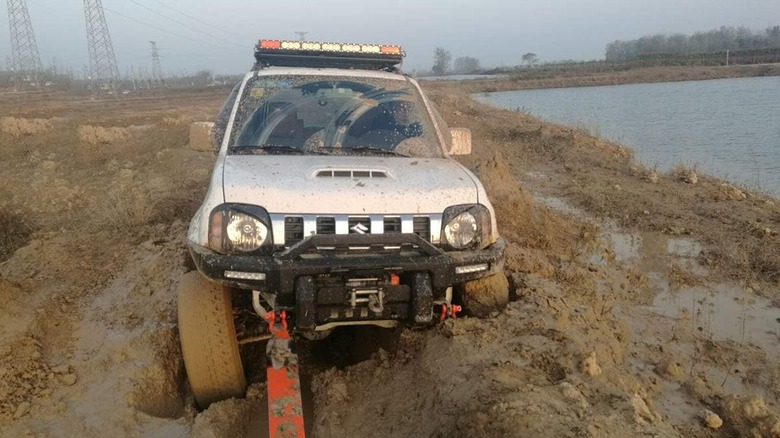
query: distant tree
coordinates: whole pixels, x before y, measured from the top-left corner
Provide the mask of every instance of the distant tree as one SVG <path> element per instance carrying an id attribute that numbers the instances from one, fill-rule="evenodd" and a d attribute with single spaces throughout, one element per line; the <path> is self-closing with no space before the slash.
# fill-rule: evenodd
<path id="1" fill-rule="evenodd" d="M 534 53 L 528 52 L 530 53 L 525 53 L 521 58 L 522 62 L 529 66 L 533 66 L 534 65 L 538 62 L 538 58 L 536 54 Z"/>
<path id="2" fill-rule="evenodd" d="M 480 64 L 479 60 L 473 57 L 463 56 L 464 57 L 459 57 L 454 60 L 453 65 L 452 71 L 457 74 L 458 73 L 471 73 L 476 71 L 480 69 Z"/>
<path id="3" fill-rule="evenodd" d="M 443 75 L 448 72 L 450 67 L 451 55 L 449 51 L 440 47 L 436 47 L 434 55 L 434 63 L 432 68 L 432 72 L 436 75 Z"/>
<path id="4" fill-rule="evenodd" d="M 643 56 L 672 54 L 677 55 L 685 55 L 724 51 L 729 50 L 742 50 L 776 48 L 780 48 L 780 26 L 774 26 L 761 31 L 755 31 L 743 26 L 738 28 L 723 26 L 719 28 L 690 35 L 677 34 L 669 35 L 660 34 L 645 36 L 629 41 L 616 41 L 609 43 L 606 47 L 606 60 L 611 61 L 633 60 Z"/>

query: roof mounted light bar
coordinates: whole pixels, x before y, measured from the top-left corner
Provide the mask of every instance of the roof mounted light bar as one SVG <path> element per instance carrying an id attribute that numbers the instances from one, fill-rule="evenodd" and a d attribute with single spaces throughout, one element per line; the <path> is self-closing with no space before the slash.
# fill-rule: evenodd
<path id="1" fill-rule="evenodd" d="M 381 70 L 392 69 L 403 61 L 404 53 L 400 46 L 390 45 L 339 43 L 325 43 L 305 41 L 286 41 L 261 39 L 255 47 L 255 58 L 259 67 L 275 66 L 329 68 L 377 69 Z"/>

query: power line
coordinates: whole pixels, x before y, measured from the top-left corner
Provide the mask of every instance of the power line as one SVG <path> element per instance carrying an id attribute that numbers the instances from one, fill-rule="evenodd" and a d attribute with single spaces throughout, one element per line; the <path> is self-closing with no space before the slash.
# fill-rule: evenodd
<path id="1" fill-rule="evenodd" d="M 154 14 L 199 33 L 200 34 L 208 36 L 236 46 L 245 47 L 244 45 L 236 43 L 237 42 L 227 40 L 219 36 L 213 35 L 202 31 L 202 30 L 189 25 L 178 20 L 161 13 L 147 6 L 140 3 L 135 0 L 130 0 L 130 2 Z"/>
<path id="2" fill-rule="evenodd" d="M 113 14 L 134 22 L 139 24 L 164 33 L 180 38 L 188 40 L 193 42 L 212 45 L 212 46 L 224 48 L 224 46 L 214 44 L 214 43 L 207 40 L 201 40 L 183 35 L 173 32 L 163 28 L 158 27 L 135 18 L 116 11 L 109 8 L 104 8 L 105 10 Z"/>
<path id="3" fill-rule="evenodd" d="M 191 20 L 210 27 L 222 33 L 230 34 L 242 40 L 245 38 L 245 37 L 224 29 L 217 27 L 210 23 L 206 22 L 184 12 L 174 8 L 166 4 L 159 0 L 153 0 L 158 4 L 189 19 Z"/>

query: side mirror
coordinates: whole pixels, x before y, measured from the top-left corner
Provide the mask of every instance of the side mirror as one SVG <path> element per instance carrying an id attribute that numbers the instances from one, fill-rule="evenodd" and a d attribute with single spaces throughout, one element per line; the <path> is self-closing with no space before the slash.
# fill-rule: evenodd
<path id="1" fill-rule="evenodd" d="M 193 122 L 190 127 L 189 134 L 189 143 L 191 148 L 196 151 L 203 152 L 212 152 L 219 149 L 212 144 L 212 131 L 215 124 L 211 122 Z"/>
<path id="2" fill-rule="evenodd" d="M 466 128 L 451 128 L 450 130 L 452 142 L 450 152 L 449 150 L 449 155 L 467 155 L 471 154 L 472 146 L 472 140 L 471 131 Z"/>

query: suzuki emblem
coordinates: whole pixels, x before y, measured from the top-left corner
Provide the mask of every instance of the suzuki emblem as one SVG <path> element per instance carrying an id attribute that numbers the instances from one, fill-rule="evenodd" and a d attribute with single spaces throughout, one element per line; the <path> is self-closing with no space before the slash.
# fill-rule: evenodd
<path id="1" fill-rule="evenodd" d="M 353 232 L 360 234 L 365 234 L 369 232 L 369 228 L 365 225 L 362 223 L 357 223 L 357 224 L 350 228 Z"/>

